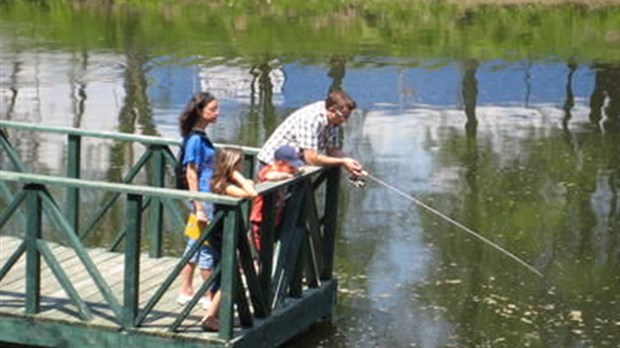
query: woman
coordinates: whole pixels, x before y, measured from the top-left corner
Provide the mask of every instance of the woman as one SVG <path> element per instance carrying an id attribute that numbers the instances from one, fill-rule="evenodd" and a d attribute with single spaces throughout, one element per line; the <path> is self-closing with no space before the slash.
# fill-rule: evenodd
<path id="1" fill-rule="evenodd" d="M 209 125 L 216 122 L 219 115 L 219 107 L 218 100 L 211 94 L 207 92 L 199 92 L 193 96 L 179 118 L 180 132 L 183 138 L 182 157 L 182 166 L 189 191 L 210 192 L 210 182 L 214 168 L 216 150 L 212 143 L 206 135 L 205 130 Z M 181 271 L 181 279 L 180 292 L 176 302 L 182 305 L 186 304 L 192 297 L 194 292 L 193 283 L 193 277 L 196 266 L 200 268 L 201 276 L 204 280 L 208 279 L 217 261 L 215 252 L 209 245 L 203 244 L 191 258 Z M 213 205 L 197 201 L 191 201 L 193 212 L 200 227 L 204 228 L 212 218 Z M 195 239 L 188 237 L 185 254 L 197 243 Z M 208 307 L 212 293 L 208 292 L 201 302 L 204 308 Z"/>

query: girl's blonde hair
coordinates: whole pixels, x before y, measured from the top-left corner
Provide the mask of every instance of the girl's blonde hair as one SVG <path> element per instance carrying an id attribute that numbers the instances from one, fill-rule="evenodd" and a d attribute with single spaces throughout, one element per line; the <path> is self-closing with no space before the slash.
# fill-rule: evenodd
<path id="1" fill-rule="evenodd" d="M 227 186 L 232 179 L 233 173 L 235 170 L 239 169 L 243 158 L 243 152 L 237 148 L 223 148 L 217 153 L 214 172 L 210 181 L 211 193 L 223 194 Z"/>

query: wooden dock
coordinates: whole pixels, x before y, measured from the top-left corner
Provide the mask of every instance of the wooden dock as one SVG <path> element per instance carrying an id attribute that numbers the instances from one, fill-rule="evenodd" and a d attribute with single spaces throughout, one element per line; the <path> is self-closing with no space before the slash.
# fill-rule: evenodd
<path id="1" fill-rule="evenodd" d="M 191 314 L 175 332 L 167 332 L 166 328 L 175 320 L 183 307 L 176 303 L 178 280 L 172 286 L 143 325 L 125 333 L 115 320 L 113 313 L 102 297 L 88 273 L 71 248 L 49 242 L 50 248 L 93 314 L 93 319 L 85 323 L 80 317 L 77 309 L 55 278 L 51 269 L 43 262 L 41 268 L 41 311 L 35 315 L 25 314 L 25 261 L 23 256 L 0 283 L 0 341 L 5 331 L 22 326 L 24 322 L 30 323 L 30 330 L 21 330 L 22 341 L 35 345 L 62 347 L 116 347 L 125 346 L 154 348 L 171 346 L 196 347 L 220 347 L 231 346 L 217 337 L 217 333 L 206 332 L 201 329 L 199 324 L 204 312 L 200 305 L 193 307 Z M 143 253 L 141 257 L 140 288 L 140 307 L 146 302 L 162 284 L 165 278 L 178 262 L 178 258 L 166 257 L 154 259 Z M 124 254 L 106 251 L 102 248 L 88 249 L 89 255 L 118 298 L 122 298 Z M 246 329 L 235 325 L 235 346 L 268 347 L 286 336 L 286 331 L 270 338 L 264 336 L 263 328 L 273 329 L 274 320 L 258 320 L 254 328 Z M 0 264 L 4 264 L 21 242 L 21 238 L 0 235 Z M 293 299 L 273 316 L 284 317 L 307 311 L 312 312 L 316 309 L 297 307 L 303 302 L 303 298 Z M 334 290 L 330 285 L 315 291 L 315 295 Z M 195 285 L 203 281 L 195 274 Z M 313 297 L 311 293 L 303 297 Z"/>
<path id="2" fill-rule="evenodd" d="M 121 328 L 114 319 L 114 315 L 104 300 L 85 268 L 79 261 L 72 249 L 58 244 L 49 243 L 50 248 L 66 272 L 75 288 L 91 310 L 93 317 L 87 325 L 102 330 L 117 331 Z M 41 278 L 41 305 L 40 312 L 34 316 L 37 320 L 70 324 L 77 324 L 82 322 L 77 309 L 53 275 L 46 263 L 42 263 Z M 23 256 L 9 274 L 0 283 L 0 312 L 4 317 L 24 318 L 25 296 L 25 264 Z M 145 303 L 161 285 L 168 273 L 172 271 L 179 259 L 169 257 L 149 258 L 147 254 L 141 255 L 140 290 L 141 306 Z M 99 248 L 87 250 L 89 255 L 106 281 L 110 286 L 117 298 L 122 298 L 122 287 L 124 267 L 124 257 L 122 253 L 109 252 Z M 135 330 L 148 335 L 166 335 L 161 329 L 168 327 L 182 308 L 176 302 L 178 288 L 178 280 L 165 295 L 155 309 L 155 314 L 145 321 L 144 325 Z M 196 306 L 180 328 L 179 332 L 167 335 L 173 337 L 180 336 L 188 339 L 210 341 L 216 338 L 216 334 L 204 332 L 200 328 L 199 323 L 204 311 L 200 306 Z M 0 264 L 4 264 L 22 240 L 14 237 L 0 236 Z M 196 274 L 195 284 L 199 284 L 203 281 Z"/>
<path id="3" fill-rule="evenodd" d="M 108 133 L 71 128 L 46 127 L 2 120 L 0 124 L 0 149 L 13 166 L 0 172 L 0 343 L 49 347 L 268 347 L 276 347 L 304 331 L 314 323 L 331 315 L 336 302 L 337 281 L 333 276 L 334 248 L 337 225 L 340 167 L 322 167 L 309 170 L 297 177 L 277 183 L 262 183 L 256 187 L 263 200 L 263 223 L 260 230 L 262 249 L 255 255 L 248 240 L 250 200 L 238 198 L 166 188 L 165 174 L 177 164 L 170 146 L 179 145 L 177 140 L 117 133 Z M 126 170 L 121 182 L 105 182 L 81 179 L 81 138 L 98 138 L 143 145 L 142 155 Z M 11 131 L 22 132 L 50 132 L 67 135 L 66 177 L 31 173 L 10 141 Z M 203 282 L 196 271 L 195 298 L 183 307 L 176 303 L 179 275 L 190 256 L 198 251 L 198 246 L 216 233 L 222 234 L 221 259 L 209 280 Z M 171 250 L 163 234 L 183 230 L 188 212 L 179 209 L 189 199 L 215 204 L 214 218 L 189 253 L 175 257 L 163 256 L 163 250 Z M 222 297 L 219 314 L 220 327 L 217 333 L 203 332 L 199 324 L 204 312 L 197 300 L 216 279 L 220 281 Z M 107 221 L 112 206 L 118 203 L 126 211 L 110 245 L 86 245 L 84 241 L 100 232 L 98 226 Z M 247 168 L 254 168 L 256 149 L 243 148 Z M 282 221 L 277 225 L 275 219 L 279 198 L 284 191 L 287 197 L 282 208 Z M 141 171 L 145 173 L 147 185 L 132 183 Z M 98 208 L 82 211 L 85 200 Z M 97 193 L 98 201 L 82 192 Z"/>

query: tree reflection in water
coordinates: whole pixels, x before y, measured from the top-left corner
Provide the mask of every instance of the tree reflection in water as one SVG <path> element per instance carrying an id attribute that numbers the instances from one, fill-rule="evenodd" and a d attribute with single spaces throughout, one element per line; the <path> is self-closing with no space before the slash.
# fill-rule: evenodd
<path id="1" fill-rule="evenodd" d="M 607 63 L 596 63 L 592 66 L 595 73 L 595 84 L 590 99 L 590 119 L 593 124 L 601 127 L 601 129 L 607 132 L 615 132 L 620 131 L 620 84 L 617 82 L 620 81 L 620 65 Z"/>

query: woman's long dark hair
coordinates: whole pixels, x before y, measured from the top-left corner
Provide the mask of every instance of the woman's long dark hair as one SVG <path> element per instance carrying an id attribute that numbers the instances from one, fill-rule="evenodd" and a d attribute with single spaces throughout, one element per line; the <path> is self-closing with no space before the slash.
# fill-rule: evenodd
<path id="1" fill-rule="evenodd" d="M 216 99 L 211 93 L 207 92 L 198 92 L 191 98 L 182 114 L 179 117 L 179 123 L 181 136 L 185 137 L 190 134 L 200 116 L 203 109 L 212 101 Z"/>

